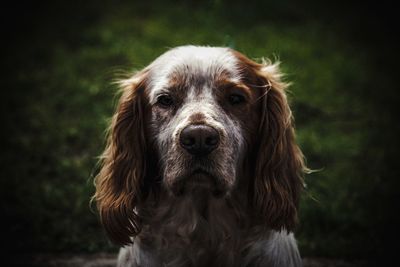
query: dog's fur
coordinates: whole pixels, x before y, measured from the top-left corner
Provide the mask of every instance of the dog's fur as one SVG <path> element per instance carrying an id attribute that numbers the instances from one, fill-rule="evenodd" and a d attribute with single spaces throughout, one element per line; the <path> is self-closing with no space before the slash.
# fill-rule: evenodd
<path id="1" fill-rule="evenodd" d="M 238 52 L 228 48 L 185 46 L 170 50 L 132 77 L 121 82 L 122 94 L 110 128 L 108 143 L 102 157 L 101 169 L 95 180 L 96 190 L 94 198 L 97 203 L 102 223 L 111 239 L 116 243 L 124 246 L 119 254 L 119 266 L 140 266 L 145 267 L 170 266 L 301 266 L 301 260 L 292 231 L 296 225 L 299 196 L 303 186 L 302 176 L 305 169 L 302 153 L 295 142 L 291 111 L 287 102 L 285 91 L 287 84 L 282 81 L 278 65 L 265 61 L 261 64 L 256 63 Z M 218 146 L 208 154 L 200 156 L 188 153 L 180 142 L 182 130 L 191 125 L 200 125 L 210 127 L 218 133 Z"/>

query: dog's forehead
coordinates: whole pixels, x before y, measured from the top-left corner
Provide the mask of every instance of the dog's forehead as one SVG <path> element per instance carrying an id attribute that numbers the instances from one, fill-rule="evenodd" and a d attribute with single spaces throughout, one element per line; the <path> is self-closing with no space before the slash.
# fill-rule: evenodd
<path id="1" fill-rule="evenodd" d="M 240 72 L 238 68 L 238 60 L 229 48 L 216 47 L 183 46 L 168 51 L 156 59 L 149 67 L 149 77 L 150 99 L 154 99 L 159 92 L 165 90 L 170 84 L 172 79 L 179 78 L 188 81 L 204 80 L 212 82 L 222 76 L 234 82 L 240 80 Z"/>

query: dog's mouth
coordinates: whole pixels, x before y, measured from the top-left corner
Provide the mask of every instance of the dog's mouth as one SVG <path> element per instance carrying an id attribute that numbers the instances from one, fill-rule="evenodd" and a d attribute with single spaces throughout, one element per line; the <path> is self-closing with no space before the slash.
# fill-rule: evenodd
<path id="1" fill-rule="evenodd" d="M 209 172 L 203 169 L 198 168 L 193 171 L 182 177 L 174 184 L 173 188 L 173 193 L 177 196 L 181 196 L 189 194 L 198 194 L 196 193 L 205 194 L 210 194 L 214 197 L 220 197 L 224 195 L 226 191 L 225 187 L 216 176 Z"/>
<path id="2" fill-rule="evenodd" d="M 200 169 L 196 169 L 198 170 L 193 171 L 188 179 L 186 183 L 196 187 L 208 187 L 212 186 L 215 182 L 214 181 L 215 178 L 208 172 Z"/>

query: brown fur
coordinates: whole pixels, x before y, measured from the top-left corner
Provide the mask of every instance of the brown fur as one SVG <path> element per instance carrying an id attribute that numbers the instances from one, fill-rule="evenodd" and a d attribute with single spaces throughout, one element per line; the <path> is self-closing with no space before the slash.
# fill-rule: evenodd
<path id="1" fill-rule="evenodd" d="M 260 124 L 258 133 L 259 147 L 254 181 L 254 185 L 249 195 L 253 195 L 253 203 L 256 208 L 256 212 L 266 219 L 270 227 L 277 230 L 284 229 L 289 230 L 293 230 L 296 224 L 297 218 L 297 212 L 300 194 L 303 187 L 303 181 L 302 176 L 306 168 L 303 161 L 303 156 L 295 141 L 292 113 L 288 104 L 285 91 L 288 85 L 281 80 L 282 73 L 275 71 L 263 71 L 264 65 L 253 62 L 240 53 L 235 52 L 242 63 L 243 70 L 251 83 L 261 90 L 261 113 Z"/>
<path id="2" fill-rule="evenodd" d="M 130 237 L 139 233 L 140 227 L 138 214 L 134 210 L 140 196 L 140 189 L 143 177 L 145 176 L 146 164 L 144 160 L 146 149 L 146 138 L 144 134 L 144 106 L 143 99 L 145 80 L 141 80 L 136 83 L 131 84 L 122 88 L 122 94 L 111 124 L 106 148 L 102 156 L 102 168 L 95 180 L 96 190 L 95 197 L 100 214 L 101 221 L 110 238 L 115 242 L 121 244 L 127 244 L 131 242 Z M 138 73 L 137 78 L 145 75 L 142 73 Z"/>

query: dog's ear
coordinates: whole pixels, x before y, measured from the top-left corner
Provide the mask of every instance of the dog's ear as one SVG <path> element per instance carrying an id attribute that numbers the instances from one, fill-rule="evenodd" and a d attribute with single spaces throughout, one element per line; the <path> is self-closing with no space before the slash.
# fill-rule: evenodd
<path id="1" fill-rule="evenodd" d="M 96 192 L 93 198 L 97 202 L 97 206 L 100 214 L 101 221 L 108 235 L 112 241 L 120 245 L 131 244 L 131 237 L 137 235 L 140 230 L 139 219 L 135 207 L 141 196 L 141 186 L 145 175 L 146 165 L 145 157 L 146 153 L 146 143 L 144 123 L 145 101 L 144 93 L 147 73 L 143 70 L 131 78 L 120 82 L 122 94 L 109 129 L 107 145 L 101 159 L 101 169 L 95 180 Z"/>
<path id="2" fill-rule="evenodd" d="M 264 91 L 261 101 L 261 115 L 259 129 L 259 149 L 256 162 L 254 190 L 254 203 L 258 210 L 267 220 L 270 227 L 277 230 L 285 229 L 289 231 L 295 227 L 297 220 L 297 212 L 299 203 L 300 193 L 303 187 L 303 175 L 305 168 L 303 155 L 295 141 L 292 112 L 289 107 L 285 91 L 287 84 L 281 81 L 281 74 L 278 64 L 271 64 L 266 62 L 256 71 L 259 84 Z"/>
<path id="3" fill-rule="evenodd" d="M 257 138 L 256 154 L 253 184 L 249 189 L 249 199 L 256 211 L 256 216 L 266 221 L 272 229 L 281 230 L 285 229 L 289 231 L 295 227 L 297 220 L 297 216 L 300 194 L 304 186 L 303 181 L 303 175 L 306 170 L 302 153 L 295 141 L 292 113 L 288 103 L 285 91 L 288 85 L 281 80 L 282 76 L 278 63 L 273 64 L 267 60 L 260 64 L 252 61 L 240 53 L 235 53 L 242 65 L 242 74 L 247 83 L 253 86 L 253 90 L 260 90 L 260 120 Z"/>

